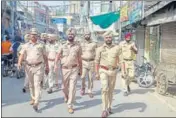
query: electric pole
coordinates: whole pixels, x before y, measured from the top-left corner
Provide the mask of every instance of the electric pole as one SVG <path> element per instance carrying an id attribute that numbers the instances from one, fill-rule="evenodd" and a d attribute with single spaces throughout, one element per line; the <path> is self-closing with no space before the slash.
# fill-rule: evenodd
<path id="1" fill-rule="evenodd" d="M 122 33 L 120 32 L 122 32 L 121 25 L 121 17 L 119 20 L 119 40 L 120 42 Z M 122 5 L 122 1 L 120 0 L 120 4 L 119 11 L 121 10 Z"/>

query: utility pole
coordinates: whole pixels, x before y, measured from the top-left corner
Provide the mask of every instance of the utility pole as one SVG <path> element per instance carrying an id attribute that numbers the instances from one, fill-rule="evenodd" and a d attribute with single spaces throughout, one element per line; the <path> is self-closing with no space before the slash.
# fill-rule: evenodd
<path id="1" fill-rule="evenodd" d="M 16 34 L 14 34 L 15 32 L 14 33 L 15 27 L 15 6 L 14 2 L 16 1 L 11 1 L 12 7 L 12 37 L 10 38 L 14 39 L 14 35 Z"/>
<path id="2" fill-rule="evenodd" d="M 109 4 L 109 12 L 112 12 L 112 1 L 110 1 Z"/>
<path id="3" fill-rule="evenodd" d="M 121 19 L 120 17 L 119 24 L 119 41 L 120 41 L 122 36 L 120 35 L 122 35 L 121 31 L 122 33 L 121 24 Z M 119 12 L 121 9 L 122 5 L 122 1 L 120 0 L 120 5 L 119 9 L 120 7 Z"/>

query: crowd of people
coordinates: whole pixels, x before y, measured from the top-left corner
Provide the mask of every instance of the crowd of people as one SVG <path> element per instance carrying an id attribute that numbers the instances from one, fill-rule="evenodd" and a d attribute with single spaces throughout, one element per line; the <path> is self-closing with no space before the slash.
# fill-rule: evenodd
<path id="1" fill-rule="evenodd" d="M 73 107 L 75 99 L 77 79 L 80 77 L 82 81 L 80 95 L 84 96 L 87 88 L 88 95 L 91 99 L 94 97 L 93 92 L 93 88 L 94 78 L 93 74 L 95 73 L 95 78 L 101 82 L 102 98 L 102 117 L 108 117 L 108 115 L 112 113 L 111 105 L 112 107 L 113 92 L 115 87 L 117 71 L 117 68 L 121 67 L 121 73 L 123 82 L 124 96 L 128 96 L 131 90 L 130 87 L 130 83 L 134 76 L 134 68 L 133 55 L 137 53 L 137 48 L 134 43 L 131 39 L 131 33 L 127 33 L 125 36 L 125 40 L 117 44 L 112 44 L 113 36 L 113 32 L 108 31 L 103 35 L 104 39 L 104 44 L 99 45 L 91 40 L 91 32 L 87 29 L 84 30 L 84 34 L 82 42 L 76 42 L 75 40 L 76 32 L 75 28 L 69 28 L 66 32 L 67 37 L 67 41 L 63 44 L 58 43 L 57 40 L 58 36 L 55 34 L 50 34 L 42 33 L 39 37 L 39 33 L 36 28 L 32 28 L 30 32 L 25 35 L 25 42 L 21 43 L 17 51 L 19 56 L 18 61 L 18 69 L 20 70 L 24 67 L 26 75 L 24 85 L 23 92 L 25 92 L 28 87 L 30 91 L 31 99 L 30 104 L 33 105 L 34 110 L 37 111 L 40 102 L 42 88 L 47 88 L 48 95 L 52 93 L 54 87 L 58 88 L 59 82 L 59 70 L 62 75 L 62 88 L 64 95 L 64 100 L 68 107 L 68 112 L 71 114 L 75 112 Z M 13 44 L 7 43 L 6 42 L 4 47 L 9 48 Z M 86 77 L 88 77 L 88 85 L 86 89 Z M 5 52 L 12 52 L 11 51 L 3 50 Z"/>

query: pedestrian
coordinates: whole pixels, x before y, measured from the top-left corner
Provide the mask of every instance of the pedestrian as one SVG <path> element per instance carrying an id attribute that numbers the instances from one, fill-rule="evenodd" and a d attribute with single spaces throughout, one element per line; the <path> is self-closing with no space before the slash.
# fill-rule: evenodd
<path id="1" fill-rule="evenodd" d="M 111 31 L 107 31 L 104 35 L 103 33 L 105 43 L 101 46 L 97 48 L 96 53 L 95 64 L 96 78 L 99 79 L 100 79 L 102 87 L 102 104 L 103 110 L 102 117 L 106 117 L 110 114 L 112 113 L 111 108 L 113 96 L 113 92 L 115 87 L 116 81 L 117 67 L 119 66 L 118 62 L 119 63 L 120 48 L 119 45 L 116 45 L 112 44 L 113 33 Z"/>
<path id="2" fill-rule="evenodd" d="M 48 77 L 48 86 L 49 84 L 48 94 L 51 94 L 53 92 L 52 88 L 54 88 L 54 85 L 57 84 L 57 88 L 58 87 L 58 83 L 56 83 L 56 81 L 57 80 L 59 75 L 59 71 L 57 70 L 58 71 L 54 72 L 54 67 L 55 63 L 54 63 L 59 47 L 58 43 L 56 43 L 57 36 L 54 34 L 50 34 L 49 37 L 49 43 L 46 47 L 48 60 L 49 68 L 50 71 Z"/>
<path id="3" fill-rule="evenodd" d="M 30 104 L 33 105 L 34 110 L 37 111 L 38 109 L 39 101 L 41 94 L 41 82 L 44 76 L 44 72 L 47 74 L 49 71 L 48 62 L 46 54 L 45 46 L 38 41 L 38 32 L 36 28 L 32 28 L 30 34 L 30 41 L 23 46 L 23 51 L 22 49 L 21 54 L 19 58 L 18 65 L 18 69 L 21 69 L 22 60 L 24 59 L 24 55 L 26 54 L 26 70 L 29 81 L 29 86 L 30 90 L 31 98 Z"/>
<path id="4" fill-rule="evenodd" d="M 10 64 L 8 60 L 10 60 L 13 59 L 13 54 L 12 55 L 11 46 L 12 46 L 12 43 L 10 42 L 10 37 L 6 36 L 4 41 L 3 40 L 1 44 L 2 55 L 3 55 L 7 57 L 7 59 L 4 59 L 2 58 L 2 60 L 4 60 L 4 63 L 6 66 L 10 66 Z M 7 59 L 9 59 L 7 60 Z"/>
<path id="5" fill-rule="evenodd" d="M 15 35 L 14 41 L 11 48 L 12 48 L 13 54 L 13 64 L 16 63 L 17 59 L 17 52 L 18 48 L 20 45 L 22 41 L 21 35 L 20 31 L 17 31 L 16 33 L 16 37 Z"/>
<path id="6" fill-rule="evenodd" d="M 131 81 L 134 79 L 134 54 L 137 54 L 137 47 L 136 47 L 134 42 L 131 39 L 132 34 L 130 33 L 126 33 L 125 38 L 125 40 L 121 42 L 120 41 L 121 53 L 122 51 L 121 56 L 122 60 L 121 62 L 122 78 L 122 82 L 124 94 L 124 96 L 128 96 L 128 95 L 130 92 L 131 91 L 130 86 Z"/>
<path id="7" fill-rule="evenodd" d="M 76 30 L 73 28 L 69 28 L 67 31 L 68 39 L 66 43 L 61 46 L 58 52 L 57 59 L 56 57 L 55 64 L 55 71 L 57 71 L 58 66 L 57 64 L 60 59 L 61 61 L 61 65 L 63 78 L 62 82 L 64 95 L 64 101 L 67 103 L 68 107 L 68 111 L 70 114 L 74 113 L 73 106 L 74 100 L 75 102 L 76 87 L 78 75 L 78 73 L 82 74 L 82 61 L 81 57 L 82 53 L 81 46 L 74 41 L 76 34 Z"/>
<path id="8" fill-rule="evenodd" d="M 84 95 L 85 93 L 85 86 L 86 88 L 85 80 L 87 73 L 88 75 L 88 93 L 90 98 L 93 98 L 92 90 L 93 88 L 93 75 L 95 71 L 94 58 L 95 60 L 95 51 L 97 47 L 97 44 L 93 42 L 91 38 L 91 34 L 89 30 L 86 29 L 84 33 L 84 41 L 85 42 L 81 43 L 82 51 L 83 52 L 82 55 L 82 67 L 83 65 L 82 70 L 83 68 L 82 73 L 82 77 L 81 75 L 82 82 L 81 95 Z"/>
<path id="9" fill-rule="evenodd" d="M 24 54 L 24 59 L 22 63 L 23 63 L 24 68 L 25 72 L 25 75 L 24 86 L 22 90 L 24 94 L 26 91 L 29 87 L 29 81 L 27 76 L 26 67 L 26 59 L 25 61 L 26 57 L 26 54 Z M 20 44 L 20 46 L 18 48 L 18 57 L 19 57 L 24 46 L 24 44 L 28 43 L 28 42 L 30 39 L 30 34 L 26 34 L 24 37 L 24 41 L 26 42 Z"/>

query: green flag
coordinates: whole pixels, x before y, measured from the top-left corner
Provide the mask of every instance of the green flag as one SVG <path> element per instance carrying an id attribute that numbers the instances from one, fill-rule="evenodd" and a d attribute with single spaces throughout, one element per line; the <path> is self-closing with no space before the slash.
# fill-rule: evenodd
<path id="1" fill-rule="evenodd" d="M 109 13 L 96 16 L 94 16 L 90 17 L 91 21 L 96 25 L 98 25 L 103 29 L 105 29 L 112 25 L 112 24 L 118 20 L 119 20 L 120 16 L 120 12 L 119 11 L 117 12 L 111 12 Z"/>

